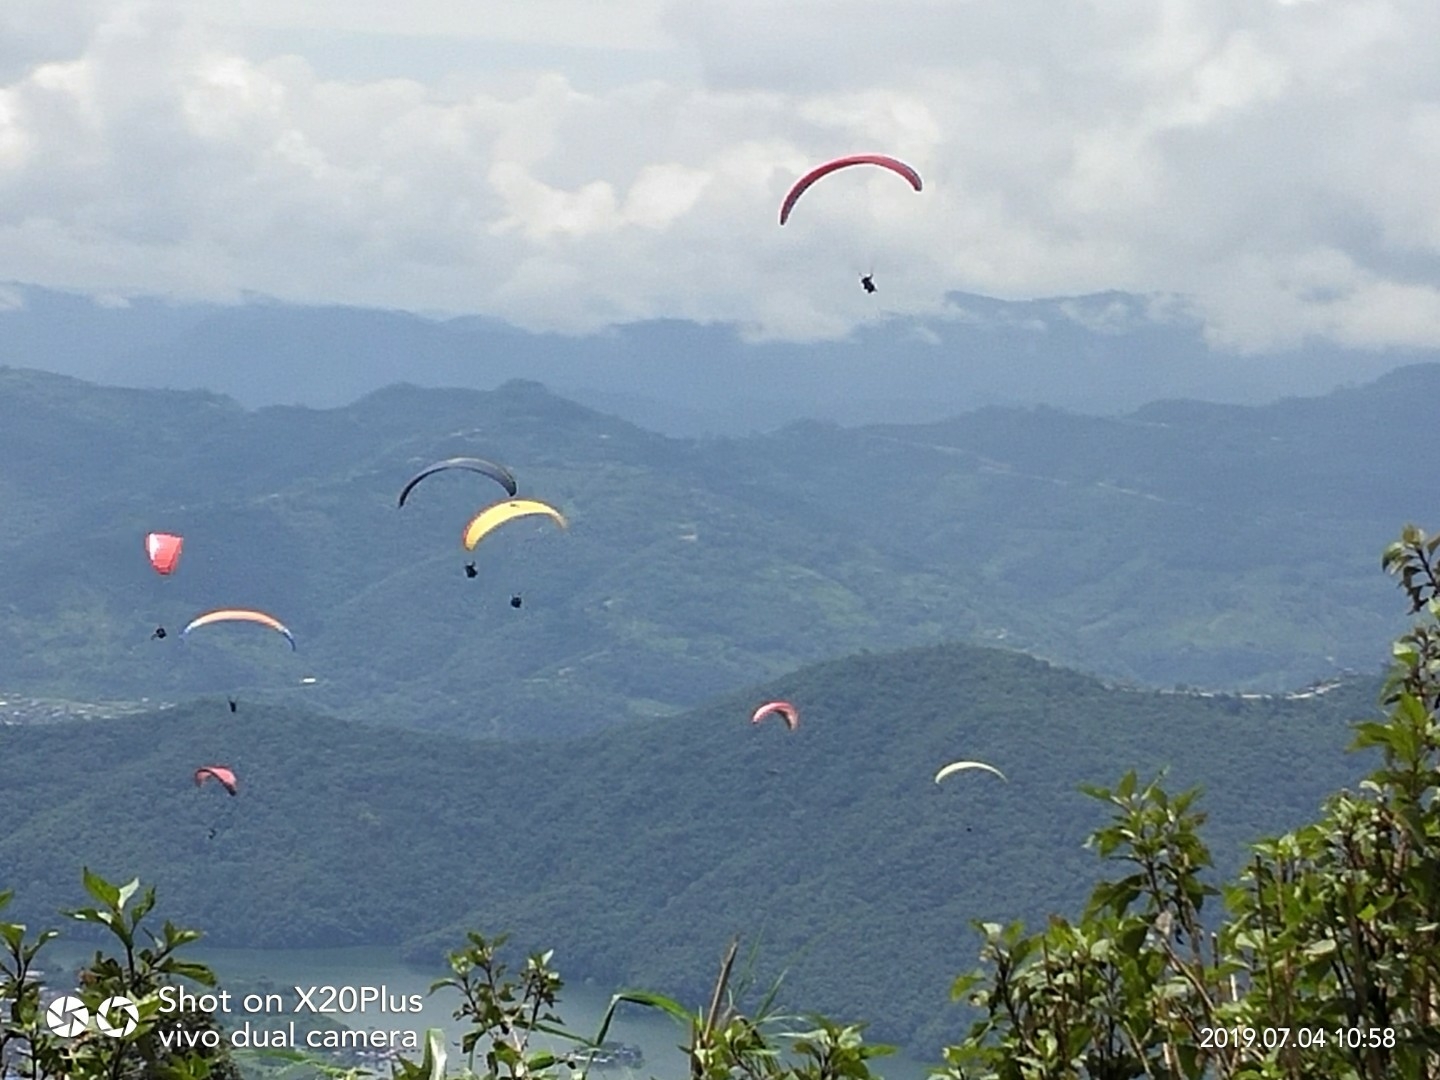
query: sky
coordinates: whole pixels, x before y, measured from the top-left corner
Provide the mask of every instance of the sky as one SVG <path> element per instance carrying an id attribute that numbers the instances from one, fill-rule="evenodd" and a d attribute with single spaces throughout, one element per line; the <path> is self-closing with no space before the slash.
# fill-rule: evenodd
<path id="1" fill-rule="evenodd" d="M 1125 291 L 1153 298 L 1155 311 L 1200 319 L 1212 343 L 1250 356 L 1321 342 L 1361 348 L 1440 347 L 1440 4 L 1427 0 L 473 0 L 4 0 L 0 5 L 0 280 L 90 291 L 115 304 L 139 293 L 216 301 L 250 296 L 500 318 L 526 328 L 580 334 L 660 316 L 738 325 L 749 339 L 837 340 L 877 316 L 963 317 L 955 293 L 1018 299 Z M 874 167 L 836 173 L 810 190 L 782 229 L 776 211 L 790 183 L 815 163 L 858 151 L 895 154 L 923 174 L 923 192 Z M 881 292 L 867 298 L 855 279 L 872 270 Z"/>

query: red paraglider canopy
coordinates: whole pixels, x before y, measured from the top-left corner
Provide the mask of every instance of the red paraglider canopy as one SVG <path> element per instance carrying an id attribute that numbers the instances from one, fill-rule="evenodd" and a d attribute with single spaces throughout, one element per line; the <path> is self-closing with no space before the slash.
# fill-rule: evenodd
<path id="1" fill-rule="evenodd" d="M 915 169 L 893 157 L 876 154 L 862 154 L 838 158 L 816 167 L 796 181 L 785 197 L 780 210 L 779 223 L 785 225 L 792 210 L 800 196 L 815 182 L 834 171 L 854 165 L 868 164 L 875 165 L 891 170 L 906 179 L 917 193 L 922 190 L 922 180 Z"/>
<path id="2" fill-rule="evenodd" d="M 197 787 L 202 786 L 207 778 L 212 777 L 225 787 L 231 796 L 237 795 L 238 782 L 233 771 L 227 767 L 218 765 L 201 767 L 195 771 L 194 780 Z"/>
<path id="3" fill-rule="evenodd" d="M 798 710 L 787 701 L 777 700 L 761 705 L 754 713 L 751 719 L 752 724 L 759 724 L 768 715 L 773 713 L 780 716 L 786 724 L 789 730 L 795 730 L 799 722 Z"/>
<path id="4" fill-rule="evenodd" d="M 169 575 L 177 568 L 183 548 L 183 536 L 164 533 L 149 533 L 146 538 L 146 551 L 153 568 L 162 575 Z"/>

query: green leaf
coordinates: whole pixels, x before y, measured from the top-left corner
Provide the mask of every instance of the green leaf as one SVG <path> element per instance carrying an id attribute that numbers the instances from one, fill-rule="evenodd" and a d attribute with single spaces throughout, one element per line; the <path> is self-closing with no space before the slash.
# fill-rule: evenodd
<path id="1" fill-rule="evenodd" d="M 1408 666 L 1412 666 L 1418 662 L 1419 656 L 1419 651 L 1414 645 L 1404 639 L 1399 639 L 1392 644 L 1392 654 L 1395 659 Z"/>
<path id="2" fill-rule="evenodd" d="M 950 990 L 950 997 L 952 1001 L 960 1000 L 977 984 L 983 981 L 984 976 L 978 972 L 958 976 L 952 983 Z"/>
<path id="3" fill-rule="evenodd" d="M 699 1018 L 674 1000 L 663 995 L 640 990 L 626 990 L 613 995 L 604 1015 L 598 1032 L 594 1040 L 594 1045 L 598 1045 L 604 1041 L 617 1008 L 623 1002 L 661 1010 L 683 1024 L 699 1023 Z"/>
<path id="4" fill-rule="evenodd" d="M 125 908 L 131 898 L 140 887 L 140 882 L 138 878 L 135 878 L 123 886 L 115 893 L 116 898 L 115 906 L 122 910 Z"/>
<path id="5" fill-rule="evenodd" d="M 69 911 L 65 913 L 74 920 L 91 923 L 113 928 L 115 917 L 111 912 L 103 912 L 93 908 L 83 908 Z"/>
<path id="6" fill-rule="evenodd" d="M 118 908 L 120 899 L 120 890 L 98 875 L 90 871 L 87 866 L 82 868 L 84 888 L 101 904 L 112 909 Z"/>
<path id="7" fill-rule="evenodd" d="M 217 981 L 213 971 L 207 966 L 200 963 L 170 959 L 164 967 L 167 974 L 183 977 L 209 987 L 215 986 Z"/>
<path id="8" fill-rule="evenodd" d="M 427 1028 L 424 1053 L 421 1064 L 422 1069 L 427 1073 L 426 1080 L 445 1080 L 445 1071 L 447 1056 L 444 1033 L 441 1028 Z"/>

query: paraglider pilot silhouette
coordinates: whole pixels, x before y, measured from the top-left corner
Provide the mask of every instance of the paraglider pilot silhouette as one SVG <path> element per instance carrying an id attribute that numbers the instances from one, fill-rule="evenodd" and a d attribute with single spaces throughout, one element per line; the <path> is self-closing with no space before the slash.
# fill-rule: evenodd
<path id="1" fill-rule="evenodd" d="M 861 276 L 860 281 L 867 294 L 871 294 L 876 293 L 877 289 L 873 282 L 873 274 L 868 274 Z"/>

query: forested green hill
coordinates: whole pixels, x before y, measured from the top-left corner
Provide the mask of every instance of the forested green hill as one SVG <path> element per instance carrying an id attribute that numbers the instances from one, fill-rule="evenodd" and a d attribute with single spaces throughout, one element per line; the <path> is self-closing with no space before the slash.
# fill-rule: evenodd
<path id="1" fill-rule="evenodd" d="M 0 372 L 0 695 L 173 700 L 209 692 L 410 726 L 512 735 L 566 734 L 675 711 L 798 666 L 855 651 L 958 640 L 999 641 L 1118 679 L 1271 690 L 1293 687 L 1342 668 L 1372 671 L 1395 623 L 1392 590 L 1374 560 L 1399 523 L 1430 511 L 1392 462 L 1427 435 L 1440 368 L 1417 366 L 1358 389 L 1256 409 L 1168 403 L 1110 420 L 1043 410 L 984 410 L 940 425 L 848 429 L 809 423 L 746 439 L 689 441 L 656 436 L 519 382 L 488 393 L 390 388 L 341 409 L 270 408 L 251 412 L 213 394 L 109 389 L 24 370 Z M 572 520 L 567 534 L 545 523 L 517 522 L 481 545 L 478 579 L 465 580 L 458 540 L 465 519 L 500 490 L 478 476 L 436 476 L 398 511 L 394 495 L 418 466 L 455 453 L 495 457 L 516 470 L 523 494 L 554 501 Z M 219 605 L 269 609 L 295 630 L 301 650 L 246 630 L 151 642 L 150 632 Z M 179 574 L 160 580 L 141 557 L 141 535 L 152 528 L 184 532 L 188 546 Z"/>
<path id="2" fill-rule="evenodd" d="M 75 898 L 81 864 L 116 880 L 135 875 L 158 885 L 166 916 L 205 928 L 213 945 L 289 946 L 408 941 L 413 956 L 432 961 L 471 929 L 514 932 L 524 948 L 554 947 L 567 975 L 700 995 L 729 936 L 759 937 L 766 973 L 788 968 L 787 994 L 803 1007 L 874 1021 L 876 1034 L 928 1047 L 957 1021 L 945 1003 L 949 981 L 975 959 L 971 919 L 1037 918 L 1076 907 L 1102 868 L 1080 842 L 1106 815 L 1075 786 L 1171 766 L 1170 790 L 1201 783 L 1214 818 L 1208 837 L 1231 870 L 1248 839 L 1307 820 L 1324 795 L 1363 776 L 1367 760 L 1344 753 L 1348 720 L 1373 711 L 1374 686 L 1354 682 L 1304 699 L 1215 697 L 1123 690 L 1016 653 L 963 645 L 857 656 L 811 667 L 672 718 L 638 721 L 582 738 L 552 742 L 479 741 L 348 723 L 310 713 L 212 700 L 135 718 L 0 727 L 0 889 L 15 888 L 21 916 L 41 925 Z M 748 723 L 752 706 L 771 695 L 788 697 L 802 711 L 799 729 Z M 241 777 L 239 797 L 190 783 L 194 767 L 229 763 Z M 956 757 L 980 758 L 1005 770 L 1009 783 L 978 771 L 933 784 L 935 769 Z"/>

